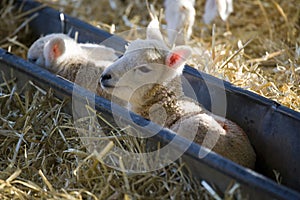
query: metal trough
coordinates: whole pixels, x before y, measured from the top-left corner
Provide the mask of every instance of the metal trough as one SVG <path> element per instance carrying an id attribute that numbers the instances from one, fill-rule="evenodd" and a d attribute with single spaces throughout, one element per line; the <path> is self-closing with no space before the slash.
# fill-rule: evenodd
<path id="1" fill-rule="evenodd" d="M 198 101 L 208 109 L 220 114 L 225 113 L 227 117 L 240 125 L 248 135 L 257 153 L 257 161 L 255 171 L 244 168 L 211 152 L 203 159 L 198 159 L 199 145 L 192 143 L 182 157 L 192 171 L 193 175 L 212 183 L 222 190 L 225 190 L 229 183 L 233 180 L 240 183 L 242 192 L 251 199 L 300 199 L 300 114 L 275 102 L 250 92 L 234 86 L 229 83 L 186 66 L 184 75 L 196 93 Z M 107 118 L 112 118 L 110 102 L 82 88 L 77 88 L 74 94 L 73 84 L 56 76 L 45 70 L 5 51 L 0 48 L 0 70 L 8 74 L 13 70 L 18 82 L 30 80 L 44 88 L 53 88 L 58 96 L 82 99 L 89 99 L 94 100 L 96 109 L 104 113 Z M 100 43 L 108 38 L 112 38 L 112 35 L 79 20 L 65 15 L 65 31 L 71 31 L 71 36 L 79 32 L 78 42 L 91 42 Z M 47 7 L 37 11 L 40 15 L 30 23 L 30 27 L 33 32 L 33 37 L 61 31 L 60 13 L 52 8 Z M 167 143 L 175 136 L 166 129 L 162 129 L 154 138 L 154 140 Z M 124 51 L 125 40 L 114 36 L 107 45 L 119 51 Z M 17 4 L 23 4 L 23 9 L 28 10 L 41 5 L 34 1 L 21 1 Z M 282 185 L 277 184 L 274 180 L 273 170 L 278 171 L 282 177 Z M 132 113 L 134 120 L 138 125 L 147 123 L 144 119 Z M 121 107 L 117 109 L 117 113 L 121 115 L 127 111 Z M 180 150 L 181 144 L 174 148 L 174 152 Z M 183 138 L 177 143 L 188 143 Z M 224 93 L 226 98 L 224 103 Z"/>

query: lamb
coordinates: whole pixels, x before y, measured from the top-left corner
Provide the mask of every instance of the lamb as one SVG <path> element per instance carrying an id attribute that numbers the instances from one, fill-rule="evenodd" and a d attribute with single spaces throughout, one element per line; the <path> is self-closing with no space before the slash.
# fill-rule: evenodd
<path id="1" fill-rule="evenodd" d="M 192 28 L 195 20 L 195 16 L 196 14 L 194 6 L 195 2 L 195 0 L 165 0 L 164 4 L 165 8 L 165 19 L 167 23 L 167 28 L 169 43 L 172 47 L 173 44 L 177 44 L 177 45 L 186 43 L 190 38 L 192 33 Z"/>
<path id="2" fill-rule="evenodd" d="M 103 65 L 99 66 L 93 61 L 82 47 L 72 39 L 64 36 L 63 34 L 54 34 L 41 39 L 36 43 L 32 45 L 38 48 L 32 48 L 29 59 L 34 57 L 32 56 L 36 56 L 35 63 L 39 64 L 43 67 L 56 74 L 87 89 L 105 98 L 110 99 L 111 95 L 104 91 L 98 86 L 97 81 L 98 77 L 100 76 L 104 69 L 109 63 L 104 62 Z"/>
<path id="3" fill-rule="evenodd" d="M 107 66 L 112 63 L 112 61 L 116 60 L 117 58 L 115 51 L 111 48 L 102 45 L 87 43 L 78 43 L 79 47 L 83 50 L 79 50 L 82 51 L 80 52 L 87 55 L 89 59 L 93 61 L 97 65 L 103 65 Z M 65 41 L 76 41 L 67 35 L 60 33 L 53 33 L 40 38 L 33 43 L 29 49 L 27 55 L 27 59 L 31 62 L 43 67 L 45 67 L 44 47 L 47 42 L 51 39 L 56 38 L 60 38 L 64 40 Z"/>
<path id="4" fill-rule="evenodd" d="M 233 11 L 233 0 L 206 0 L 205 7 L 205 12 L 203 16 L 203 19 L 204 23 L 208 24 L 216 17 L 217 13 L 218 12 L 220 16 L 223 21 L 226 21 L 228 17 Z"/>
<path id="5" fill-rule="evenodd" d="M 130 103 L 130 109 L 143 117 L 172 130 L 176 133 L 194 141 L 245 167 L 254 168 L 256 157 L 255 153 L 246 135 L 240 127 L 233 122 L 211 113 L 192 100 L 185 97 L 178 96 L 168 85 L 177 77 L 181 75 L 186 60 L 192 52 L 188 46 L 177 46 L 170 50 L 168 48 L 163 41 L 156 39 L 161 38 L 159 29 L 154 37 L 153 30 L 147 36 L 147 40 L 134 40 L 128 47 L 122 58 L 121 58 L 105 69 L 99 81 L 102 88 L 113 95 Z"/>
<path id="6" fill-rule="evenodd" d="M 169 43 L 171 46 L 174 44 L 178 45 L 186 43 L 190 38 L 192 34 L 193 25 L 195 20 L 196 12 L 195 7 L 194 9 L 195 0 L 165 0 L 164 4 L 165 10 L 165 19 L 167 23 L 167 28 Z M 216 16 L 218 12 L 222 20 L 226 21 L 228 17 L 233 11 L 232 0 L 206 0 L 205 7 L 205 12 L 203 16 L 203 20 L 205 24 L 209 24 Z"/>

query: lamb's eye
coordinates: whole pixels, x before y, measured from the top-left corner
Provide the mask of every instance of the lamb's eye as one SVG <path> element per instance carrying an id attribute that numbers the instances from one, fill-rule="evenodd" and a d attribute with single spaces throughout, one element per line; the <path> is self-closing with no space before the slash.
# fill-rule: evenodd
<path id="1" fill-rule="evenodd" d="M 37 62 L 37 58 L 28 58 L 29 62 L 36 63 Z"/>
<path id="2" fill-rule="evenodd" d="M 144 73 L 147 73 L 151 71 L 151 69 L 146 66 L 141 66 L 137 68 L 139 69 L 138 70 Z"/>

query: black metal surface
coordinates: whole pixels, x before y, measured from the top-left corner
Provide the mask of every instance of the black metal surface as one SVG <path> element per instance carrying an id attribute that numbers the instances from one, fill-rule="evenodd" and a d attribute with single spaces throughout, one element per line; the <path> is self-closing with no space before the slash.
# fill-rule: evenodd
<path id="1" fill-rule="evenodd" d="M 247 133 L 256 151 L 257 155 L 256 171 L 268 176 L 274 178 L 273 170 L 278 171 L 282 177 L 282 183 L 296 190 L 300 191 L 300 125 L 300 113 L 294 111 L 273 101 L 253 93 L 234 86 L 227 82 L 220 83 L 220 81 L 216 78 L 187 67 L 185 71 L 185 76 L 191 83 L 197 95 L 198 100 L 209 109 L 211 107 L 210 102 L 210 95 L 207 87 L 212 88 L 216 87 L 221 90 L 225 86 L 226 94 L 227 108 L 226 116 L 240 125 Z M 217 82 L 217 86 L 213 84 Z"/>
<path id="2" fill-rule="evenodd" d="M 128 43 L 121 38 L 117 36 L 111 34 L 107 32 L 69 16 L 65 15 L 63 25 L 60 19 L 60 15 L 61 13 L 53 9 L 45 8 L 37 12 L 41 14 L 34 20 L 30 24 L 31 29 L 33 32 L 33 37 L 37 38 L 42 35 L 53 33 L 63 33 L 68 34 L 72 37 L 74 37 L 76 32 L 78 32 L 78 42 L 85 42 L 102 43 L 102 44 L 113 48 L 117 51 L 122 52 L 125 50 L 125 44 Z M 41 4 L 37 2 L 29 0 L 18 0 L 17 3 L 23 6 L 23 10 L 29 10 L 33 8 L 39 7 Z"/>
<path id="3" fill-rule="evenodd" d="M 196 154 L 201 146 L 193 144 L 190 147 L 184 154 L 183 158 L 188 164 L 195 176 L 202 178 L 216 185 L 220 188 L 224 190 L 232 178 L 241 183 L 244 193 L 248 194 L 250 198 L 261 199 L 300 199 L 300 194 L 294 190 L 300 191 L 300 117 L 299 113 L 282 106 L 275 102 L 267 99 L 248 91 L 232 86 L 231 84 L 186 66 L 184 76 L 191 84 L 197 96 L 198 101 L 202 103 L 207 109 L 211 109 L 213 99 L 218 99 L 218 95 L 224 93 L 224 87 L 226 94 L 226 116 L 240 125 L 247 133 L 256 151 L 258 157 L 256 169 L 260 174 L 239 166 L 213 153 L 208 154 L 204 159 L 199 159 Z M 73 84 L 67 81 L 63 80 L 48 72 L 21 59 L 0 50 L 0 70 L 7 71 L 12 68 L 16 71 L 16 75 L 20 81 L 31 79 L 46 88 L 51 87 L 55 89 L 58 95 L 71 97 L 73 94 Z M 112 35 L 71 17 L 65 15 L 65 28 L 67 32 L 72 28 L 72 33 L 79 31 L 79 42 L 92 42 L 99 43 L 108 38 L 112 38 Z M 30 25 L 36 36 L 56 32 L 61 32 L 61 25 L 58 12 L 50 8 L 45 8 L 39 11 L 39 16 Z M 111 117 L 109 101 L 96 96 L 83 89 L 76 91 L 76 97 L 84 99 L 87 97 L 96 99 L 96 108 L 107 114 L 108 119 Z M 125 41 L 117 37 L 113 37 L 107 45 L 120 51 L 124 50 Z M 273 169 L 277 170 L 281 175 L 283 179 L 283 184 L 289 187 L 278 185 L 273 181 L 261 175 L 262 174 L 273 177 Z M 157 140 L 168 142 L 172 138 L 172 134 L 165 129 L 155 136 Z M 27 10 L 41 5 L 33 1 L 26 1 L 23 9 Z M 143 119 L 133 115 L 138 123 L 145 123 Z M 125 110 L 120 108 L 120 115 Z M 184 143 L 185 139 L 181 139 L 180 143 Z M 220 112 L 222 115 L 222 107 Z"/>

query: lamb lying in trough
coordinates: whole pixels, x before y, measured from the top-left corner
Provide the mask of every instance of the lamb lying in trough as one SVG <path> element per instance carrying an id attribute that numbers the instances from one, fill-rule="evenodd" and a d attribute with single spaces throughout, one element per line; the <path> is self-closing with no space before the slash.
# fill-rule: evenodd
<path id="1" fill-rule="evenodd" d="M 80 53 L 85 56 L 86 56 L 97 65 L 101 66 L 102 65 L 108 66 L 109 65 L 115 60 L 118 58 L 113 49 L 102 45 L 87 43 L 78 43 L 78 46 L 82 49 L 78 52 L 74 52 L 76 53 Z M 27 59 L 31 62 L 43 67 L 45 67 L 45 63 L 44 48 L 45 44 L 50 40 L 54 38 L 60 38 L 64 40 L 66 44 L 75 42 L 75 40 L 67 35 L 66 34 L 58 33 L 53 33 L 51 34 L 50 34 L 40 38 L 33 43 L 29 49 L 27 55 Z M 77 50 L 77 45 L 74 51 L 78 51 Z M 73 51 L 71 48 L 67 48 L 71 51 Z"/>
<path id="2" fill-rule="evenodd" d="M 113 95 L 130 103 L 130 109 L 140 115 L 174 131 L 178 134 L 188 138 L 192 138 L 189 134 L 195 133 L 194 141 L 241 165 L 251 168 L 255 166 L 256 155 L 246 135 L 240 127 L 231 121 L 211 113 L 193 101 L 186 97 L 182 97 L 169 86 L 174 86 L 173 80 L 178 81 L 176 78 L 182 74 L 183 69 L 186 59 L 190 56 L 191 52 L 190 48 L 186 46 L 179 46 L 174 48 L 170 51 L 162 41 L 157 39 L 161 37 L 159 29 L 155 35 L 153 30 L 147 32 L 147 39 L 133 41 L 129 46 L 122 58 L 121 58 L 105 69 L 100 79 L 101 87 Z"/>
<path id="3" fill-rule="evenodd" d="M 113 49 L 98 45 L 90 44 L 79 44 L 73 39 L 63 34 L 51 34 L 37 40 L 30 48 L 28 54 L 28 60 L 41 66 L 56 74 L 57 74 L 90 90 L 106 98 L 110 98 L 110 95 L 108 94 L 99 87 L 97 83 L 98 78 L 106 67 L 114 61 L 117 57 L 114 53 Z"/>

